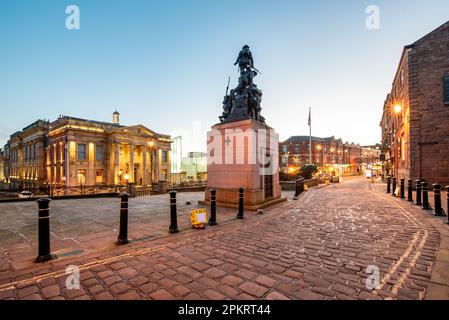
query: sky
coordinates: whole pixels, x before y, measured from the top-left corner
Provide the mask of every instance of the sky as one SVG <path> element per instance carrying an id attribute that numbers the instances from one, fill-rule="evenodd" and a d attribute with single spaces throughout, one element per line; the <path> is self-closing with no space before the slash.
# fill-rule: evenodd
<path id="1" fill-rule="evenodd" d="M 414 42 L 449 19 L 449 1 L 445 0 L 317 0 L 312 1 L 286 0 L 141 0 L 39 0 L 1 0 L 0 5 L 0 146 L 4 145 L 11 134 L 39 119 L 55 120 L 60 114 L 102 121 L 110 121 L 116 108 L 121 114 L 121 123 L 127 125 L 142 124 L 157 132 L 183 136 L 183 152 L 205 150 L 205 132 L 218 121 L 229 75 L 232 87 L 237 86 L 238 70 L 233 64 L 242 45 L 249 44 L 257 67 L 261 72 L 254 81 L 263 92 L 262 114 L 283 140 L 293 135 L 308 135 L 308 108 L 312 107 L 312 135 L 317 136 L 335 136 L 346 141 L 369 145 L 380 141 L 380 122 L 384 100 L 390 90 L 403 47 Z M 67 5 L 76 5 L 80 11 L 80 30 L 66 29 Z M 370 30 L 366 26 L 368 5 L 379 7 L 379 29 Z"/>

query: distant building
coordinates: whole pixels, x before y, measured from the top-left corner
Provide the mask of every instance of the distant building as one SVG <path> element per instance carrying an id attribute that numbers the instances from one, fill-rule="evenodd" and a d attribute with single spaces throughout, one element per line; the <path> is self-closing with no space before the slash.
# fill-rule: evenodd
<path id="1" fill-rule="evenodd" d="M 108 184 L 124 184 L 128 182 L 140 185 L 149 185 L 163 181 L 170 181 L 170 149 L 171 141 L 170 136 L 157 133 L 141 125 L 131 126 L 122 126 L 119 122 L 119 114 L 117 110 L 113 115 L 113 123 L 95 121 L 65 116 L 61 116 L 54 122 L 40 120 L 12 135 L 5 147 L 5 167 L 6 177 L 12 188 L 24 188 L 37 187 L 48 184 L 59 186 L 70 186 Z"/>
<path id="2" fill-rule="evenodd" d="M 10 136 L 10 138 L 4 148 L 4 172 L 5 178 L 12 188 L 28 188 L 34 186 L 39 186 L 43 184 L 47 181 L 46 170 L 46 159 L 47 137 L 50 122 L 42 120 L 38 120 Z"/>
<path id="3" fill-rule="evenodd" d="M 385 158 L 384 167 L 384 172 L 397 178 L 414 179 L 424 178 L 431 184 L 438 181 L 444 185 L 449 184 L 449 55 L 449 21 L 414 43 L 404 48 L 393 82 L 392 89 L 388 95 L 384 104 L 382 120 L 380 124 L 382 131 L 382 151 Z"/>
<path id="4" fill-rule="evenodd" d="M 359 145 L 345 143 L 340 139 L 335 139 L 335 137 L 322 138 L 318 137 L 312 137 L 312 164 L 316 164 L 321 173 L 339 174 L 342 172 L 347 175 L 356 174 L 360 171 L 361 158 L 362 154 L 362 149 Z M 298 170 L 303 165 L 310 164 L 309 156 L 310 136 L 293 136 L 285 141 L 280 143 L 279 148 L 279 156 L 280 170 L 285 173 L 294 172 Z"/>
<path id="5" fill-rule="evenodd" d="M 171 148 L 171 170 L 172 182 L 181 182 L 183 178 L 182 175 L 182 136 L 177 136 L 172 139 Z"/>
<path id="6" fill-rule="evenodd" d="M 382 152 L 381 149 L 381 145 L 379 144 L 375 144 L 377 145 L 362 146 L 362 162 L 365 163 L 369 163 L 376 162 L 380 161 Z"/>
<path id="7" fill-rule="evenodd" d="M 380 144 L 375 144 L 377 145 L 363 146 L 362 145 L 362 149 L 361 156 L 362 154 L 361 162 L 362 170 L 364 171 L 370 169 L 374 169 L 377 173 L 377 171 L 381 171 L 382 167 L 381 158 L 381 153 L 382 153 Z"/>
<path id="8" fill-rule="evenodd" d="M 187 157 L 182 158 L 182 171 L 185 172 L 185 179 L 189 180 L 202 181 L 207 181 L 207 154 L 202 152 L 189 152 Z"/>

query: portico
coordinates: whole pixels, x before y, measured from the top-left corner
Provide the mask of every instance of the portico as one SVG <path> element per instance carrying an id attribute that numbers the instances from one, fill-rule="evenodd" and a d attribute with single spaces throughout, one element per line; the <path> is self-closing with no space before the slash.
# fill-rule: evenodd
<path id="1" fill-rule="evenodd" d="M 51 124 L 51 128 L 48 135 L 47 172 L 49 179 L 48 183 L 61 186 L 65 186 L 121 185 L 131 183 L 144 186 L 163 181 L 169 181 L 170 155 L 170 145 L 171 141 L 169 136 L 159 134 L 141 125 L 125 127 L 118 124 L 98 122 L 69 117 L 62 117 Z"/>

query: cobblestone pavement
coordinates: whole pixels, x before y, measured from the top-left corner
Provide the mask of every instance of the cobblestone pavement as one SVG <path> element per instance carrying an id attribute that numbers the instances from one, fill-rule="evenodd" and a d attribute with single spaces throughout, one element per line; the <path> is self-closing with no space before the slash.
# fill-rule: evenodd
<path id="1" fill-rule="evenodd" d="M 302 195 L 299 201 L 289 201 L 267 210 L 264 215 L 246 214 L 246 220 L 221 222 L 219 226 L 200 231 L 186 231 L 172 237 L 139 242 L 95 255 L 68 258 L 23 270 L 0 275 L 0 299 L 249 299 L 422 299 L 431 294 L 432 298 L 448 299 L 449 274 L 433 270 L 437 265 L 447 263 L 448 241 L 447 225 L 417 208 L 385 194 L 380 187 L 373 187 L 364 179 L 346 179 L 343 184 L 314 189 Z M 81 287 L 71 290 L 66 287 L 65 267 L 76 264 L 80 269 Z M 367 266 L 375 266 L 380 270 L 379 285 L 374 291 L 367 288 L 366 281 L 370 274 L 365 273 Z"/>
<path id="2" fill-rule="evenodd" d="M 55 200 L 50 203 L 51 213 L 51 240 L 52 252 L 61 257 L 75 255 L 85 255 L 90 253 L 113 249 L 118 233 L 120 198 L 98 198 L 96 199 Z M 0 273 L 23 269 L 34 265 L 34 259 L 37 253 L 37 202 L 25 202 L 0 203 Z M 136 242 L 160 238 L 168 235 L 169 217 L 169 195 L 158 195 L 147 197 L 129 199 L 129 239 Z M 204 192 L 190 192 L 188 193 L 178 193 L 178 225 L 181 230 L 190 229 L 190 210 L 197 207 L 196 203 L 204 198 Z M 235 216 L 235 210 L 220 209 L 221 220 L 232 220 Z M 191 201 L 191 205 L 186 205 L 187 201 Z"/>

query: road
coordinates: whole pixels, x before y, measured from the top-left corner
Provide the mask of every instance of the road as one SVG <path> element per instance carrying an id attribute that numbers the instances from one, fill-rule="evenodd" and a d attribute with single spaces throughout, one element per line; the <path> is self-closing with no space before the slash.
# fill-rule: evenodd
<path id="1" fill-rule="evenodd" d="M 364 178 L 351 178 L 342 184 L 313 189 L 302 195 L 298 201 L 293 201 L 289 193 L 289 201 L 267 210 L 263 216 L 247 213 L 244 221 L 229 220 L 202 231 L 186 231 L 173 236 L 133 243 L 125 247 L 117 247 L 104 252 L 65 259 L 4 274 L 0 278 L 0 299 L 245 299 L 417 299 L 434 298 L 449 299 L 448 267 L 449 229 L 442 219 L 437 219 L 414 206 L 385 194 L 382 185 L 371 186 Z M 79 266 L 81 284 L 79 289 L 67 289 L 65 269 L 69 265 Z"/>

